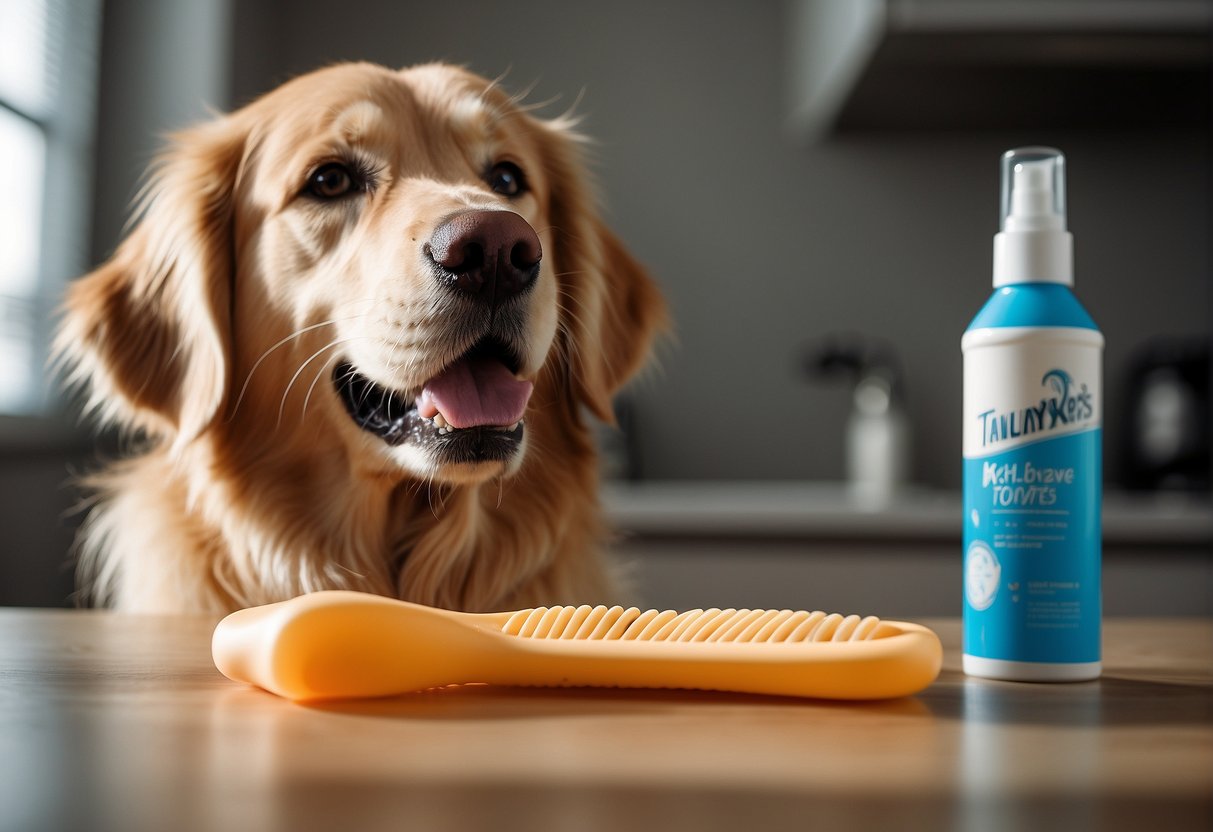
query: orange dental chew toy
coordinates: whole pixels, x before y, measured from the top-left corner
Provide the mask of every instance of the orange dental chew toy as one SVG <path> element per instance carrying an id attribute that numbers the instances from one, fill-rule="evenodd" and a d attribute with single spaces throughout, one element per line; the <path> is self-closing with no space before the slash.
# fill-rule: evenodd
<path id="1" fill-rule="evenodd" d="M 697 610 L 682 612 L 581 606 L 551 607 L 491 614 L 457 613 L 358 592 L 326 591 L 232 613 L 216 626 L 212 646 L 214 662 L 223 675 L 298 701 L 385 696 L 461 683 L 539 686 L 593 686 L 698 689 L 834 699 L 882 699 L 914 694 L 927 686 L 938 676 L 943 652 L 936 634 L 921 625 L 817 612 L 782 610 Z"/>

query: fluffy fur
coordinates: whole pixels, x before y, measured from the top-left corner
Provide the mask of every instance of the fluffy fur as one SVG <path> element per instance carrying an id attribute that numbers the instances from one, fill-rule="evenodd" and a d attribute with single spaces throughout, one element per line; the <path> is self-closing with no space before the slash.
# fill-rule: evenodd
<path id="1" fill-rule="evenodd" d="M 239 111 L 176 135 L 148 181 L 134 228 L 109 261 L 70 287 L 57 347 L 72 380 L 86 387 L 94 414 L 138 438 L 141 450 L 88 479 L 99 498 L 80 535 L 81 584 L 94 600 L 132 611 L 226 611 L 324 589 L 353 589 L 463 610 L 507 609 L 546 603 L 604 602 L 612 598 L 612 577 L 597 548 L 604 532 L 597 511 L 596 454 L 584 411 L 610 421 L 612 395 L 641 365 L 665 316 L 651 279 L 598 218 L 569 120 L 540 121 L 494 84 L 457 68 L 429 65 L 394 71 L 364 63 L 327 68 L 295 79 Z M 356 426 L 331 377 L 336 362 L 347 361 L 377 384 L 408 397 L 458 356 L 483 325 L 446 297 L 425 267 L 424 245 L 443 218 L 468 209 L 511 210 L 527 219 L 544 248 L 539 277 L 515 310 L 518 377 L 534 381 L 522 445 L 509 460 L 450 464 L 406 443 L 395 447 Z M 334 159 L 362 172 L 374 186 L 330 203 L 310 198 L 309 176 Z M 515 196 L 492 189 L 485 172 L 504 159 L 523 171 L 528 188 Z"/>

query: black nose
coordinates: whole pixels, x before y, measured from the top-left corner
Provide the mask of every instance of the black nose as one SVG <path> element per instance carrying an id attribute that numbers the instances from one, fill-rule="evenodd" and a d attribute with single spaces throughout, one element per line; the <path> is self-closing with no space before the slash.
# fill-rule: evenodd
<path id="1" fill-rule="evenodd" d="M 436 277 L 443 285 L 490 305 L 500 305 L 528 289 L 538 277 L 542 252 L 540 241 L 534 230 L 524 218 L 515 213 L 502 210 L 479 210 L 460 213 L 447 218 L 434 232 L 424 251 L 434 264 Z"/>

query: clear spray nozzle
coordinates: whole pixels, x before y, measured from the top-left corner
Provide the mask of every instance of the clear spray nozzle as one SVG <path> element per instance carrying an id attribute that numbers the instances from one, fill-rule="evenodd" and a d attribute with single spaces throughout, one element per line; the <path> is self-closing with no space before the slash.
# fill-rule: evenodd
<path id="1" fill-rule="evenodd" d="M 1001 209 L 1000 230 L 1005 231 L 1064 231 L 1066 227 L 1065 186 L 1065 157 L 1059 150 L 1047 147 L 1026 147 L 1007 151 L 1002 158 Z"/>

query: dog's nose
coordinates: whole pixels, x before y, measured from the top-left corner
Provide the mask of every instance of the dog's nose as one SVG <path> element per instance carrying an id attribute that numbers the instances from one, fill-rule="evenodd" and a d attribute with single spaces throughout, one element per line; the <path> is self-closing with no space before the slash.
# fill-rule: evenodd
<path id="1" fill-rule="evenodd" d="M 434 232 L 424 251 L 435 265 L 438 279 L 445 285 L 487 304 L 500 305 L 528 289 L 538 276 L 542 254 L 540 241 L 535 231 L 524 218 L 513 212 L 501 210 L 474 210 L 460 213 L 446 219 Z"/>

